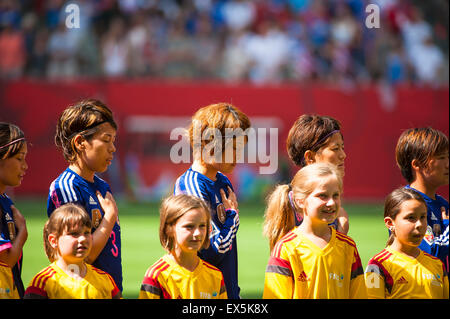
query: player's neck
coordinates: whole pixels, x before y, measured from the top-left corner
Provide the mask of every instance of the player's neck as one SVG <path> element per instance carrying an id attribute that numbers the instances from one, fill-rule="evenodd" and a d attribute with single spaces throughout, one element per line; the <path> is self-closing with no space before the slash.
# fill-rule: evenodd
<path id="1" fill-rule="evenodd" d="M 331 238 L 332 234 L 331 228 L 326 223 L 314 224 L 310 218 L 304 218 L 303 223 L 299 226 L 299 230 L 310 240 L 316 245 L 321 248 L 323 248 L 327 245 Z"/>
<path id="2" fill-rule="evenodd" d="M 174 249 L 170 254 L 169 256 L 179 265 L 193 273 L 194 269 L 195 270 L 198 265 L 200 260 L 196 253 L 187 253 Z"/>
<path id="3" fill-rule="evenodd" d="M 94 178 L 95 172 L 89 169 L 83 165 L 81 165 L 77 162 L 73 162 L 75 163 L 70 164 L 69 168 L 77 174 L 90 182 L 94 182 Z"/>
<path id="4" fill-rule="evenodd" d="M 414 259 L 418 257 L 420 253 L 420 249 L 419 248 L 415 246 L 405 245 L 401 243 L 397 240 L 393 240 L 395 241 L 390 245 L 391 249 L 407 256 Z"/>
<path id="5" fill-rule="evenodd" d="M 200 173 L 205 176 L 214 181 L 216 180 L 216 177 L 218 170 L 213 167 L 210 165 L 202 163 L 198 160 L 194 160 L 193 164 L 192 165 L 192 170 L 193 170 Z"/>
<path id="6" fill-rule="evenodd" d="M 422 178 L 418 177 L 415 181 L 410 184 L 410 188 L 411 187 L 423 193 L 432 199 L 436 199 L 435 197 L 438 187 L 428 185 Z"/>

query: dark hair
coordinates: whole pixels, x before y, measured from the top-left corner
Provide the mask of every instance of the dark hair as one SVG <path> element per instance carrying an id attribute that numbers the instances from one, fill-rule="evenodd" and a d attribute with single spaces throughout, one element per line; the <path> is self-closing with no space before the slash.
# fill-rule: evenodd
<path id="1" fill-rule="evenodd" d="M 384 218 L 389 217 L 394 220 L 400 211 L 400 207 L 403 202 L 410 200 L 416 200 L 422 203 L 426 206 L 426 203 L 421 194 L 412 189 L 402 187 L 395 190 L 388 195 L 385 200 L 384 209 Z M 394 232 L 391 232 L 388 240 L 386 246 L 391 245 L 394 240 L 395 235 Z"/>
<path id="2" fill-rule="evenodd" d="M 56 128 L 55 141 L 56 146 L 62 149 L 64 157 L 67 161 L 72 162 L 76 160 L 77 152 L 74 143 L 76 135 L 80 135 L 87 140 L 93 137 L 98 130 L 98 126 L 104 123 L 109 123 L 117 131 L 117 125 L 114 120 L 112 111 L 104 104 L 101 101 L 93 99 L 87 99 L 79 102 L 65 109 L 58 120 Z"/>
<path id="3" fill-rule="evenodd" d="M 412 128 L 405 131 L 401 134 L 397 143 L 395 152 L 397 164 L 401 171 L 402 176 L 406 179 L 408 183 L 412 183 L 415 178 L 411 164 L 413 160 L 416 160 L 419 166 L 425 167 L 431 158 L 449 151 L 449 144 L 448 137 L 440 131 L 427 126 L 426 128 Z"/>
<path id="4" fill-rule="evenodd" d="M 0 160 L 6 159 L 15 156 L 19 152 L 23 145 L 27 143 L 24 137 L 24 134 L 21 129 L 17 126 L 13 124 L 2 122 L 0 122 Z M 18 140 L 18 141 L 9 145 L 8 144 L 17 140 Z"/>
<path id="5" fill-rule="evenodd" d="M 290 158 L 294 163 L 296 165 L 301 167 L 305 166 L 304 155 L 307 150 L 316 152 L 317 151 L 328 142 L 327 136 L 334 131 L 340 130 L 341 128 L 340 122 L 333 118 L 328 116 L 323 116 L 307 114 L 303 114 L 297 119 L 289 131 L 286 143 L 287 151 Z"/>

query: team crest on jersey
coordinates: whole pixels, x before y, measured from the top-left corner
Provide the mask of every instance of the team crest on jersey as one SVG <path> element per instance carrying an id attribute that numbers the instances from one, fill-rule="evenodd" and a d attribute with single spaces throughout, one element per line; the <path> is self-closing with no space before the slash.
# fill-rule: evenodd
<path id="1" fill-rule="evenodd" d="M 221 203 L 216 195 L 215 197 L 216 201 L 216 210 L 219 221 L 223 224 L 225 222 L 226 218 L 226 214 L 223 203 Z"/>
<path id="2" fill-rule="evenodd" d="M 91 209 L 92 223 L 92 227 L 97 229 L 100 224 L 102 217 L 101 213 L 99 209 L 93 209 L 92 211 Z"/>
<path id="3" fill-rule="evenodd" d="M 424 239 L 430 246 L 434 241 L 434 237 L 432 228 L 428 225 L 427 228 L 424 238 Z"/>
<path id="4" fill-rule="evenodd" d="M 6 223 L 7 221 L 7 226 L 9 234 L 9 238 L 11 242 L 12 241 L 15 239 L 16 235 L 15 225 L 13 219 L 9 214 L 10 213 L 6 213 L 5 215 Z"/>

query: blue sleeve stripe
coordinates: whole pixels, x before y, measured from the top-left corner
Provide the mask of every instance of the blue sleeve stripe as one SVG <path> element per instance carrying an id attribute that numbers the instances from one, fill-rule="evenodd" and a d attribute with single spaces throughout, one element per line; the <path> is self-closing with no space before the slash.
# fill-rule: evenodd
<path id="1" fill-rule="evenodd" d="M 192 196 L 201 197 L 195 191 L 194 186 L 192 182 L 192 171 L 188 171 L 186 175 L 184 180 L 186 187 L 187 190 L 189 195 L 194 195 Z"/>
<path id="2" fill-rule="evenodd" d="M 185 177 L 184 181 L 186 189 L 189 195 L 192 195 L 202 199 L 205 200 L 205 197 L 203 196 L 198 183 L 198 175 L 197 173 L 192 171 L 188 171 Z"/>
<path id="3" fill-rule="evenodd" d="M 76 194 L 73 184 L 74 178 L 75 180 L 75 176 L 73 173 L 72 176 L 69 182 L 70 186 L 70 190 L 72 194 L 74 201 L 77 201 L 78 200 Z"/>
<path id="4" fill-rule="evenodd" d="M 73 182 L 75 177 L 75 175 L 67 172 L 64 172 L 62 176 L 59 178 L 58 185 L 63 198 L 64 203 L 77 201 L 78 200 L 73 186 Z"/>
<path id="5" fill-rule="evenodd" d="M 64 203 L 67 203 L 68 201 L 68 200 L 65 193 L 63 184 L 63 180 L 66 175 L 66 173 L 65 173 L 59 178 L 58 185 L 63 198 Z"/>
<path id="6" fill-rule="evenodd" d="M 195 177 L 194 181 L 195 183 L 195 187 L 198 193 L 198 196 L 202 198 L 204 197 L 202 196 L 198 182 L 198 175 L 199 174 L 195 173 Z"/>
<path id="7" fill-rule="evenodd" d="M 220 253 L 224 253 L 230 250 L 233 241 L 236 235 L 236 233 L 238 229 L 239 223 L 239 218 L 237 214 L 234 218 L 233 223 L 225 237 L 222 237 L 222 235 L 216 236 L 218 237 L 213 238 L 213 243 L 216 248 Z M 217 228 L 216 224 L 214 226 Z M 214 233 L 217 234 L 217 232 Z"/>
<path id="8" fill-rule="evenodd" d="M 449 244 L 449 228 L 447 225 L 447 227 L 442 235 L 435 239 L 435 244 L 441 246 L 448 246 Z"/>

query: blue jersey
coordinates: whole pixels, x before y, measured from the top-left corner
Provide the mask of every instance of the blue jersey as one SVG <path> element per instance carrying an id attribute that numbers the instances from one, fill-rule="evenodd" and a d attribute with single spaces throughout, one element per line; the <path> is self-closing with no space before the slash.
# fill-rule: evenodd
<path id="1" fill-rule="evenodd" d="M 190 168 L 177 179 L 174 189 L 174 195 L 185 194 L 196 196 L 203 199 L 211 206 L 211 222 L 210 245 L 208 249 L 204 249 L 199 252 L 199 257 L 217 267 L 222 272 L 227 291 L 228 298 L 233 299 L 239 299 L 240 289 L 238 285 L 238 271 L 236 234 L 239 227 L 239 216 L 237 212 L 233 210 L 229 210 L 225 211 L 221 198 L 220 189 L 223 189 L 228 197 L 228 186 L 233 189 L 229 179 L 218 171 L 215 182 Z"/>
<path id="2" fill-rule="evenodd" d="M 444 264 L 448 272 L 449 266 L 448 256 L 449 254 L 449 241 L 448 220 L 443 220 L 442 215 L 441 208 L 444 207 L 447 213 L 449 212 L 449 202 L 437 194 L 435 195 L 436 199 L 432 199 L 425 194 L 413 188 L 408 184 L 405 188 L 411 189 L 421 194 L 427 205 L 427 224 L 428 222 L 427 232 L 419 248 L 429 254 L 439 258 Z M 435 232 L 438 228 L 441 232 Z"/>
<path id="3" fill-rule="evenodd" d="M 90 216 L 92 221 L 92 232 L 99 226 L 104 214 L 96 195 L 96 191 L 99 191 L 104 198 L 108 191 L 112 193 L 109 186 L 105 181 L 94 175 L 94 182 L 90 182 L 78 175 L 68 167 L 61 175 L 51 183 L 47 204 L 47 213 L 49 217 L 56 208 L 62 205 L 71 202 L 81 204 Z M 118 288 L 122 291 L 122 275 L 121 252 L 121 232 L 118 219 L 113 228 L 109 238 L 105 246 L 92 265 L 106 272 L 112 276 Z"/>
<path id="4" fill-rule="evenodd" d="M 13 213 L 11 209 L 13 203 L 9 197 L 5 194 L 0 194 L 0 252 L 4 250 L 8 249 L 12 246 L 12 242 L 16 235 L 17 230 L 13 218 Z M 24 288 L 23 283 L 21 277 L 21 271 L 22 267 L 23 255 L 21 255 L 18 261 L 12 269 L 14 283 L 17 288 L 20 297 L 23 298 L 24 292 Z"/>

